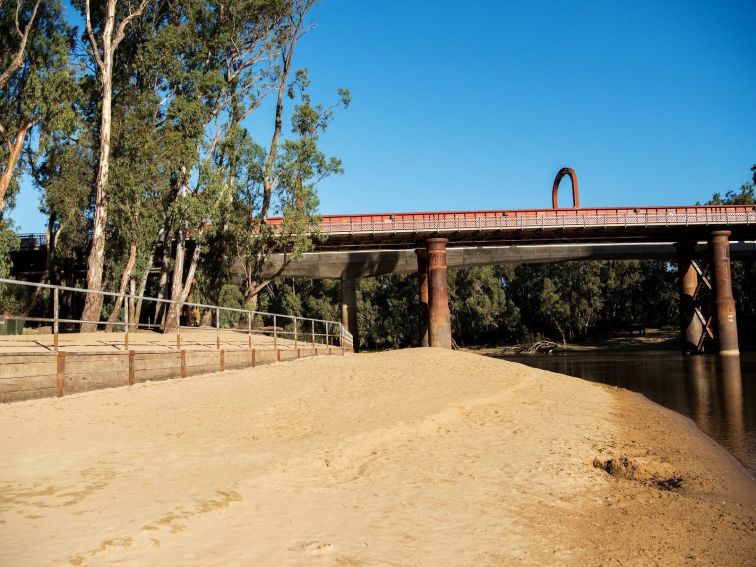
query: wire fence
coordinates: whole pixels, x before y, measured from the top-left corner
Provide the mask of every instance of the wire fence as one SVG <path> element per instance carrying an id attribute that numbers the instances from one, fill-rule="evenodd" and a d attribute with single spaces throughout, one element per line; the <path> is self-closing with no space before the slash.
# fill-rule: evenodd
<path id="1" fill-rule="evenodd" d="M 97 345 L 106 344 L 127 350 L 138 345 L 167 347 L 181 351 L 182 346 L 226 348 L 293 349 L 323 346 L 353 350 L 353 337 L 340 322 L 215 305 L 174 301 L 162 298 L 96 290 L 0 278 L 0 335 L 33 335 L 36 343 L 54 351 L 65 348 L 60 337 L 82 332 L 82 328 L 113 333 L 110 339 L 98 338 Z M 80 318 L 88 293 L 102 298 L 101 320 L 85 320 Z M 44 344 L 43 337 L 51 337 L 51 345 Z M 145 331 L 162 331 L 148 336 Z"/>

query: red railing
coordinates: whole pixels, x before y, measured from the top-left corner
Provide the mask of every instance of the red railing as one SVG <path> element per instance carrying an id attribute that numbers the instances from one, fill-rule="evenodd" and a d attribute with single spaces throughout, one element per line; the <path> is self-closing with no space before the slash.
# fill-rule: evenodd
<path id="1" fill-rule="evenodd" d="M 580 227 L 696 225 L 756 225 L 756 205 L 718 205 L 713 206 L 663 207 L 623 207 L 567 209 L 541 209 L 420 212 L 372 214 L 324 215 L 320 231 L 325 234 L 377 232 L 394 232 L 527 229 Z M 270 222 L 277 225 L 281 218 L 270 218 Z"/>

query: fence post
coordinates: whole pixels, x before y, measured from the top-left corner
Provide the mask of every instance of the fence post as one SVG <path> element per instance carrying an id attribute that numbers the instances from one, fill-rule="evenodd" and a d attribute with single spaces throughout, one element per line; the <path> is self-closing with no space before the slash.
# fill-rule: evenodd
<path id="1" fill-rule="evenodd" d="M 135 351 L 129 349 L 128 354 L 128 385 L 134 385 L 135 381 Z"/>
<path id="2" fill-rule="evenodd" d="M 250 311 L 248 311 L 248 348 L 251 349 L 252 347 L 252 328 L 251 323 L 252 315 Z"/>
<path id="3" fill-rule="evenodd" d="M 329 326 L 330 326 L 328 322 L 326 322 L 325 325 L 325 335 L 326 345 L 330 347 L 329 330 Z"/>
<path id="4" fill-rule="evenodd" d="M 297 326 L 297 320 L 296 315 L 293 319 L 294 323 L 294 340 L 295 344 L 294 347 L 298 349 L 298 345 Z"/>
<path id="5" fill-rule="evenodd" d="M 186 356 L 187 352 L 185 349 L 181 349 L 183 350 L 180 350 L 180 376 L 184 379 L 187 375 L 187 367 Z"/>
<path id="6" fill-rule="evenodd" d="M 61 397 L 65 395 L 65 352 L 58 352 L 57 355 L 56 383 L 56 393 L 57 397 Z"/>
<path id="7" fill-rule="evenodd" d="M 225 364 L 224 349 L 220 349 L 219 352 L 219 362 L 220 372 L 224 372 L 225 370 Z"/>
<path id="8" fill-rule="evenodd" d="M 54 339 L 53 343 L 54 345 L 54 349 L 57 353 L 59 347 L 59 290 L 56 286 L 53 291 L 53 316 L 54 322 L 53 327 Z"/>
<path id="9" fill-rule="evenodd" d="M 274 349 L 277 349 L 277 317 L 274 313 L 273 317 L 274 335 Z"/>
<path id="10" fill-rule="evenodd" d="M 220 349 L 220 308 L 216 306 L 216 345 L 217 349 Z"/>
<path id="11" fill-rule="evenodd" d="M 315 322 L 313 319 L 312 324 L 312 343 L 314 349 L 315 347 Z"/>

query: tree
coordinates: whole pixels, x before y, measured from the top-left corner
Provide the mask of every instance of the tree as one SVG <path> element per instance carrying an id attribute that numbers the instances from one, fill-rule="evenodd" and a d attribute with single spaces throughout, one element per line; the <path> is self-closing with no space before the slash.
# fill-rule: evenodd
<path id="1" fill-rule="evenodd" d="M 107 0 L 103 11 L 98 9 L 94 14 L 97 18 L 94 25 L 89 0 L 85 0 L 84 11 L 87 35 L 91 46 L 91 56 L 96 66 L 96 72 L 100 86 L 100 99 L 99 152 L 98 167 L 95 183 L 95 195 L 91 245 L 87 265 L 87 288 L 98 291 L 102 289 L 102 282 L 105 259 L 105 246 L 108 209 L 108 190 L 113 87 L 112 81 L 116 50 L 126 35 L 126 28 L 143 13 L 150 0 L 143 0 L 136 6 L 132 6 L 131 2 L 126 2 L 125 10 L 119 10 L 118 0 Z M 83 321 L 99 321 L 104 296 L 97 294 L 87 294 L 82 317 Z M 82 332 L 96 330 L 96 323 L 83 323 L 81 327 Z"/>
<path id="2" fill-rule="evenodd" d="M 18 37 L 18 45 L 14 54 L 10 49 L 6 53 L 11 56 L 10 61 L 3 61 L 3 71 L 0 75 L 0 88 L 1 90 L 8 80 L 20 69 L 24 67 L 24 54 L 29 35 L 33 26 L 41 0 L 37 0 L 32 6 L 25 6 L 24 0 L 17 0 L 14 21 L 15 33 Z M 11 12 L 4 7 L 1 1 L 0 6 L 3 10 L 4 21 Z M 11 38 L 14 34 L 12 32 L 7 34 L 6 39 Z M 25 25 L 20 24 L 26 18 Z"/>
<path id="3" fill-rule="evenodd" d="M 60 2 L 53 0 L 32 4 L 17 0 L 15 12 L 0 5 L 0 67 L 5 69 L 0 78 L 0 159 L 4 165 L 0 179 L 0 215 L 6 207 L 6 198 L 14 193 L 17 187 L 18 165 L 22 157 L 23 148 L 28 146 L 31 132 L 41 124 L 44 130 L 40 137 L 40 148 L 44 147 L 56 132 L 71 133 L 75 118 L 71 108 L 73 100 L 79 95 L 69 60 L 74 41 L 71 28 L 64 22 Z"/>

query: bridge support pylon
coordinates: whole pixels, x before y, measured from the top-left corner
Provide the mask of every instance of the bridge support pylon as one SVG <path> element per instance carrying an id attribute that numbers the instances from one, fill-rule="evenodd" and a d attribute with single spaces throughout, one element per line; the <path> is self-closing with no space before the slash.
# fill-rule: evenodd
<path id="1" fill-rule="evenodd" d="M 687 353 L 692 354 L 703 352 L 705 337 L 703 315 L 701 308 L 699 281 L 699 270 L 695 260 L 695 251 L 696 241 L 690 242 L 680 242 L 676 244 L 678 260 L 678 282 L 680 297 L 680 317 L 682 350 Z"/>
<path id="2" fill-rule="evenodd" d="M 357 352 L 359 343 L 358 338 L 357 313 L 356 284 L 356 278 L 342 274 L 341 281 L 341 322 L 348 332 L 353 335 L 353 343 L 354 351 Z"/>
<path id="3" fill-rule="evenodd" d="M 432 238 L 427 240 L 428 272 L 430 302 L 429 307 L 429 343 L 431 347 L 451 348 L 452 344 L 450 312 L 448 298 L 447 264 L 446 247 L 448 240 L 444 238 Z"/>
<path id="4" fill-rule="evenodd" d="M 419 309 L 418 313 L 419 333 L 419 346 L 425 347 L 429 346 L 429 280 L 427 252 L 426 248 L 419 248 L 415 250 L 417 258 L 418 272 Z"/>
<path id="5" fill-rule="evenodd" d="M 735 302 L 732 289 L 729 243 L 730 231 L 712 231 L 709 247 L 713 267 L 714 283 L 714 308 L 719 350 L 719 355 L 738 355 L 739 351 Z"/>

